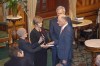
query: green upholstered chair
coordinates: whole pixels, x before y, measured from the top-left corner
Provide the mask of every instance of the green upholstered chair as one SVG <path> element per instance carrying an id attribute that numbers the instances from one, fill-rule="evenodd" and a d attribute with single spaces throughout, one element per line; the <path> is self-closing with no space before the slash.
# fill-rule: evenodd
<path id="1" fill-rule="evenodd" d="M 2 47 L 6 46 L 6 43 L 7 45 L 9 40 L 8 33 L 8 27 L 7 22 L 0 22 L 0 47 Z"/>
<path id="2" fill-rule="evenodd" d="M 46 18 L 48 19 L 44 19 L 43 22 L 43 27 L 47 30 L 49 30 L 50 19 L 52 18 Z"/>

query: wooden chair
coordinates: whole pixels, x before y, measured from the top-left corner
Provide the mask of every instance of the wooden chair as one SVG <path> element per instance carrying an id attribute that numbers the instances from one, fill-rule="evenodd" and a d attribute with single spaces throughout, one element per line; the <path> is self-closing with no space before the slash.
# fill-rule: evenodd
<path id="1" fill-rule="evenodd" d="M 100 9 L 99 9 L 97 17 L 96 23 L 92 25 L 89 27 L 88 28 L 88 29 L 81 31 L 85 34 L 81 35 L 87 40 L 88 39 L 100 38 L 99 36 L 100 28 Z"/>

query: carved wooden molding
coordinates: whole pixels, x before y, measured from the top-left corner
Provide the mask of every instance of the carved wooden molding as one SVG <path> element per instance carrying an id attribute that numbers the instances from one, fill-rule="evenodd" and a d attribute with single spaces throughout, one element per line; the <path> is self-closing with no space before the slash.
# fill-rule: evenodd
<path id="1" fill-rule="evenodd" d="M 82 13 L 88 12 L 92 11 L 97 10 L 100 8 L 100 0 L 77 0 L 77 14 Z"/>
<path id="2" fill-rule="evenodd" d="M 0 21 L 3 21 L 3 5 L 4 4 L 0 3 Z"/>
<path id="3" fill-rule="evenodd" d="M 86 17 L 84 18 L 89 19 L 93 21 L 94 22 L 96 22 L 98 9 L 100 8 L 100 0 L 77 0 L 77 8 L 76 6 L 77 11 L 76 9 L 77 15 L 79 17 Z"/>

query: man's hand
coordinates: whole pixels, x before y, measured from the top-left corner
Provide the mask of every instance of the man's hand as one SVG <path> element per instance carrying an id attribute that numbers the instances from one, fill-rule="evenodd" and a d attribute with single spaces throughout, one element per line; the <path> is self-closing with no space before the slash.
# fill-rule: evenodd
<path id="1" fill-rule="evenodd" d="M 21 49 L 20 52 L 18 50 L 17 57 L 24 57 L 24 53 Z"/>
<path id="2" fill-rule="evenodd" d="M 66 60 L 62 60 L 62 62 L 65 66 L 67 63 L 67 61 Z"/>
<path id="3" fill-rule="evenodd" d="M 47 45 L 54 45 L 54 41 L 47 43 Z"/>
<path id="4" fill-rule="evenodd" d="M 44 43 L 40 45 L 42 48 L 48 48 L 55 45 L 52 44 L 55 42 L 50 42 L 48 45 L 48 43 L 44 45 Z"/>
<path id="5" fill-rule="evenodd" d="M 45 48 L 45 49 L 49 47 L 49 46 L 43 44 L 39 45 L 43 48 Z"/>

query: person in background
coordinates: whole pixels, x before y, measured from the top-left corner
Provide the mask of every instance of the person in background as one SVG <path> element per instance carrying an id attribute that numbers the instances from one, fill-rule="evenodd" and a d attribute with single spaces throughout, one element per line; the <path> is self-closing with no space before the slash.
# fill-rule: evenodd
<path id="1" fill-rule="evenodd" d="M 42 26 L 43 22 L 43 18 L 39 16 L 35 16 L 37 17 L 34 17 L 33 22 L 34 27 L 31 32 L 30 35 L 30 40 L 33 45 L 34 43 L 34 48 L 36 48 L 43 43 L 45 44 L 49 42 L 48 35 L 47 37 L 47 32 L 45 30 Z M 34 62 L 35 66 L 47 66 L 47 49 L 43 48 L 42 49 L 34 54 L 35 59 Z"/>
<path id="2" fill-rule="evenodd" d="M 62 14 L 65 14 L 66 11 L 64 7 L 62 6 L 58 6 L 56 10 L 57 16 L 57 17 L 51 20 L 50 21 L 50 35 L 51 41 L 54 41 L 56 45 L 57 43 L 58 45 L 58 40 L 60 32 L 61 27 L 59 26 L 57 22 L 58 22 L 58 16 Z M 57 47 L 55 46 L 53 47 L 52 48 L 52 66 L 56 66 L 57 63 L 59 63 L 59 59 L 57 55 Z"/>
<path id="3" fill-rule="evenodd" d="M 37 47 L 35 48 L 34 49 L 34 44 L 29 43 L 31 42 L 26 41 L 27 34 L 26 29 L 22 28 L 19 28 L 17 31 L 18 36 L 20 37 L 18 41 L 19 46 L 19 50 L 20 48 L 23 52 L 24 50 L 24 60 L 22 61 L 21 62 L 23 66 L 35 66 L 34 63 L 34 56 L 35 52 L 37 52 L 42 49 L 44 48 L 48 48 L 49 47 L 43 44 L 45 43 L 43 43 Z M 39 61 L 38 60 L 38 62 L 39 62 Z"/>
<path id="4" fill-rule="evenodd" d="M 4 65 L 5 66 L 24 66 L 21 64 L 21 60 L 22 61 L 24 56 L 24 52 L 17 47 L 19 46 L 12 46 L 9 50 L 10 61 L 9 59 Z M 14 45 L 14 44 L 13 43 L 13 45 Z"/>
<path id="5" fill-rule="evenodd" d="M 58 26 L 61 26 L 60 34 L 59 35 L 58 44 L 55 46 L 57 46 L 58 56 L 60 60 L 60 63 L 64 66 L 71 66 L 71 64 L 73 52 L 72 46 L 73 44 L 72 45 L 73 41 L 74 33 L 72 25 L 71 19 L 65 15 L 59 15 L 58 18 L 58 22 L 56 22 L 60 25 Z"/>

